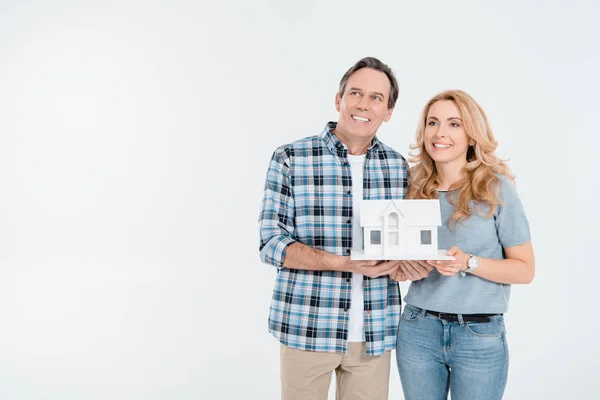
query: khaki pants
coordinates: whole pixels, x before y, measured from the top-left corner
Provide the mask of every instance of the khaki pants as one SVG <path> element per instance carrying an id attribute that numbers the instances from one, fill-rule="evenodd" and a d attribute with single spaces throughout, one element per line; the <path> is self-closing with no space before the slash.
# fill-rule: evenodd
<path id="1" fill-rule="evenodd" d="M 379 356 L 366 356 L 366 342 L 349 342 L 346 354 L 306 351 L 293 349 L 281 344 L 280 353 L 281 388 L 282 400 L 327 400 L 331 379 L 332 371 L 336 371 L 336 400 L 388 400 L 390 365 L 390 350 Z"/>

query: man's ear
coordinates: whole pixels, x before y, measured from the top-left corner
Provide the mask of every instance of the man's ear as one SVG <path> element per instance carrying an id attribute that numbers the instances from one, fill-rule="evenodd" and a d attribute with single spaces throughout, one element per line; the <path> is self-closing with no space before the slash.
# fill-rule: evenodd
<path id="1" fill-rule="evenodd" d="M 394 110 L 394 108 L 388 108 L 386 114 L 385 119 L 384 117 L 384 122 L 388 122 L 390 119 Z"/>
<path id="2" fill-rule="evenodd" d="M 341 110 L 341 96 L 340 98 L 339 93 L 336 93 L 335 98 L 335 105 L 337 112 L 340 112 Z"/>

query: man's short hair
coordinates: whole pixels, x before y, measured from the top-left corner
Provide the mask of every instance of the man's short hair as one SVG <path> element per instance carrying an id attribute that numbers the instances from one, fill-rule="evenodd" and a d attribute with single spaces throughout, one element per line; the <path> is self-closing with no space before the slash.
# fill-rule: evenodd
<path id="1" fill-rule="evenodd" d="M 376 58 L 372 57 L 366 57 L 361 59 L 344 74 L 340 81 L 338 95 L 339 93 L 340 98 L 343 97 L 347 83 L 351 75 L 362 68 L 370 68 L 385 73 L 390 82 L 390 95 L 388 101 L 388 109 L 393 109 L 397 100 L 399 93 L 399 87 L 395 76 L 391 68 Z"/>

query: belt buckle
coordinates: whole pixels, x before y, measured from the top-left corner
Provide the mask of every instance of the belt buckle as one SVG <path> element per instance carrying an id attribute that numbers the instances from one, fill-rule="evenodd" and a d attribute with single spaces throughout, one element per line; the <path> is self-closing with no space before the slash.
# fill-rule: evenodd
<path id="1" fill-rule="evenodd" d="M 457 322 L 458 320 L 457 314 L 445 313 L 440 313 L 439 316 L 440 319 L 443 320 L 450 322 Z"/>

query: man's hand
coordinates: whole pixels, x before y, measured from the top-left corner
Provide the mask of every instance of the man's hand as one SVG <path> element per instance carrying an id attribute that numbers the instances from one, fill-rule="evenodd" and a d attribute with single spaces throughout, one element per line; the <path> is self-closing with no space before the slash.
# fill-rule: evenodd
<path id="1" fill-rule="evenodd" d="M 348 270 L 349 272 L 359 273 L 371 278 L 374 278 L 392 273 L 398 268 L 399 261 L 372 261 L 354 260 L 350 260 L 350 264 Z"/>
<path id="2" fill-rule="evenodd" d="M 399 282 L 403 282 L 407 280 L 405 273 L 402 270 L 402 269 L 399 262 L 398 265 L 395 271 L 389 274 L 391 279 L 392 279 Z"/>
<path id="3" fill-rule="evenodd" d="M 433 270 L 433 266 L 429 265 L 426 261 L 402 260 L 404 261 L 400 261 L 400 268 L 404 274 L 407 280 L 416 281 L 420 280 L 428 276 L 430 271 Z"/>

